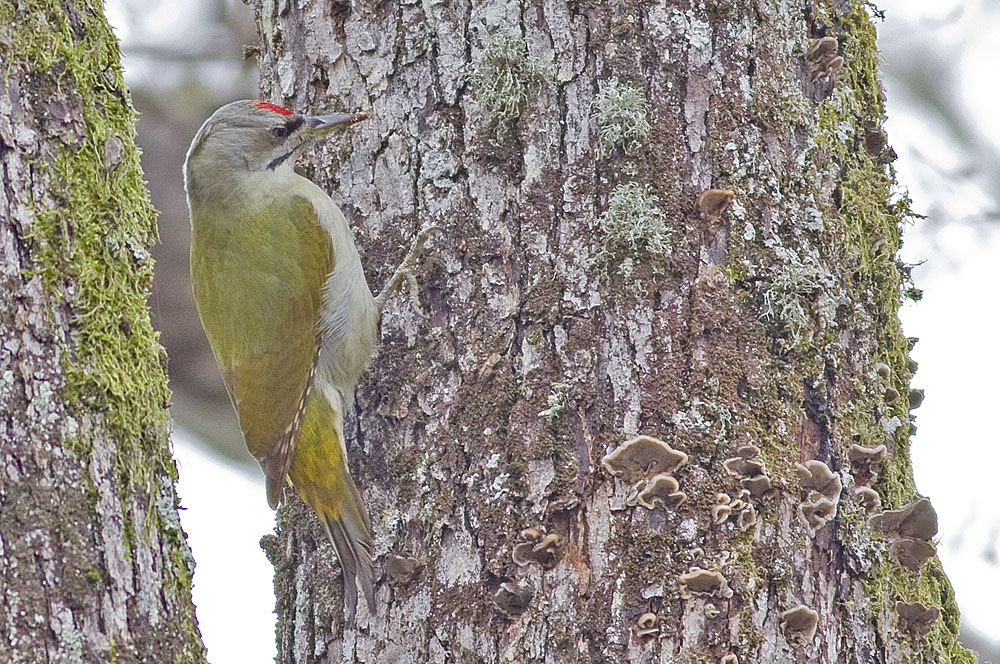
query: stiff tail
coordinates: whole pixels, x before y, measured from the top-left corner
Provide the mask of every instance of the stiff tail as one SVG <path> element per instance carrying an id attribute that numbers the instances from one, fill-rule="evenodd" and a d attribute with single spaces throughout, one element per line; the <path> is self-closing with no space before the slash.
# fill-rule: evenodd
<path id="1" fill-rule="evenodd" d="M 364 594 L 371 614 L 375 612 L 374 570 L 373 561 L 374 547 L 370 532 L 371 527 L 364 504 L 352 478 L 345 471 L 343 478 L 348 490 L 348 495 L 337 517 L 318 513 L 327 535 L 337 554 L 343 570 L 346 617 L 348 624 L 354 624 L 358 599 L 358 585 Z"/>
<path id="2" fill-rule="evenodd" d="M 339 558 L 343 569 L 346 618 L 349 625 L 355 622 L 359 585 L 373 614 L 375 610 L 373 555 L 374 549 L 371 533 L 371 524 L 361 496 L 346 466 L 346 453 L 342 444 L 342 410 L 339 393 L 331 392 L 329 400 L 322 392 L 315 391 L 307 401 L 304 416 L 289 467 L 289 480 L 303 500 L 315 510 Z"/>

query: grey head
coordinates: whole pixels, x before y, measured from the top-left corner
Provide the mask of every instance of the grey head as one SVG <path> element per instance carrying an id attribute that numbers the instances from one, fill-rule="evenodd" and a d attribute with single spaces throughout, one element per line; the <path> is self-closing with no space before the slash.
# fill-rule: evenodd
<path id="1" fill-rule="evenodd" d="M 335 128 L 348 126 L 365 118 L 364 114 L 337 113 L 322 115 L 302 115 L 270 103 L 256 100 L 239 100 L 222 106 L 209 117 L 196 134 L 188 151 L 185 166 L 185 185 L 189 200 L 231 192 L 252 173 L 264 173 L 292 167 L 296 158 L 305 148 Z"/>

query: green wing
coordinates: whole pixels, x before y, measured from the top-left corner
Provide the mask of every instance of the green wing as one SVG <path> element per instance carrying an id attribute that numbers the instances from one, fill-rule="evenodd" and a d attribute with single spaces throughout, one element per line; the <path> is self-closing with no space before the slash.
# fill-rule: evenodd
<path id="1" fill-rule="evenodd" d="M 324 284 L 335 263 L 330 239 L 318 221 L 314 207 L 307 198 L 295 197 L 278 201 L 243 220 L 215 219 L 208 215 L 192 215 L 191 274 L 200 317 L 236 409 L 248 449 L 267 474 L 268 502 L 275 507 L 287 473 L 311 382 L 316 359 L 318 323 Z"/>

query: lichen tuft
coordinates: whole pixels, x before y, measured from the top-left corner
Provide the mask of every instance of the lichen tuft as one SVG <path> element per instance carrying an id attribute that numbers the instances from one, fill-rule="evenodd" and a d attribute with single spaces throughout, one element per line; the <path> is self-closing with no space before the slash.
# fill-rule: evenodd
<path id="1" fill-rule="evenodd" d="M 485 122 L 498 124 L 498 130 L 507 123 L 519 117 L 528 98 L 532 84 L 541 79 L 542 67 L 538 59 L 529 55 L 526 44 L 520 36 L 499 33 L 491 36 L 479 59 L 472 68 L 470 77 L 474 90 L 474 94 Z"/>
<path id="2" fill-rule="evenodd" d="M 594 256 L 595 262 L 604 264 L 608 272 L 614 266 L 617 273 L 625 277 L 630 277 L 636 269 L 637 261 L 653 263 L 671 254 L 672 248 L 666 216 L 659 206 L 659 201 L 651 186 L 631 182 L 617 186 L 610 196 L 607 209 L 597 220 L 596 226 L 602 238 L 602 246 Z"/>
<path id="3" fill-rule="evenodd" d="M 612 78 L 609 82 L 605 84 L 595 98 L 593 104 L 599 126 L 598 142 L 601 155 L 606 156 L 619 146 L 628 147 L 647 135 L 651 128 L 648 118 L 649 112 L 649 104 L 643 91 L 627 83 L 623 83 L 616 78 Z"/>

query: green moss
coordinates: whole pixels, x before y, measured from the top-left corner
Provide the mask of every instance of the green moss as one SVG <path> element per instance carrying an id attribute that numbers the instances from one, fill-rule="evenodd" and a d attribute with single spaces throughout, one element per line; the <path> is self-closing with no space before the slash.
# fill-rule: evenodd
<path id="1" fill-rule="evenodd" d="M 79 91 L 83 125 L 80 141 L 54 154 L 50 160 L 34 162 L 37 175 L 49 182 L 53 200 L 31 200 L 36 216 L 27 236 L 33 266 L 28 276 L 40 275 L 55 301 L 69 295 L 73 353 L 63 355 L 66 400 L 88 412 L 100 412 L 116 438 L 121 475 L 145 486 L 146 493 L 156 490 L 150 483 L 159 471 L 175 476 L 166 443 L 166 405 L 169 398 L 157 335 L 150 323 L 146 302 L 154 267 L 147 248 L 156 240 L 155 216 L 142 175 L 135 139 L 135 115 L 122 79 L 117 41 L 102 16 L 89 12 L 82 13 L 83 26 L 72 27 L 67 16 L 40 2 L 27 2 L 28 7 L 0 9 L 0 21 L 17 25 L 23 39 L 13 38 L 21 51 L 3 58 L 9 67 L 24 67 L 37 81 L 36 99 L 68 89 Z M 107 141 L 117 141 L 125 148 L 121 162 L 108 168 L 103 161 Z M 42 43 L 33 35 L 43 31 L 56 35 L 55 41 Z M 66 445 L 77 451 L 87 448 L 69 438 Z"/>
<path id="2" fill-rule="evenodd" d="M 0 21 L 5 26 L 0 48 L 4 85 L 14 78 L 31 80 L 31 110 L 41 118 L 36 132 L 59 149 L 44 155 L 26 152 L 37 187 L 23 193 L 34 217 L 24 236 L 29 263 L 24 277 L 40 280 L 48 294 L 49 320 L 70 318 L 69 346 L 60 356 L 64 380 L 62 398 L 69 406 L 73 422 L 96 419 L 109 435 L 101 444 L 113 445 L 127 538 L 148 537 L 148 530 L 161 529 L 163 516 L 155 509 L 147 509 L 146 532 L 132 532 L 131 506 L 135 495 L 149 496 L 150 505 L 160 493 L 162 480 L 169 484 L 177 477 L 167 441 L 167 388 L 163 353 L 151 324 L 146 303 L 154 268 L 148 249 L 156 239 L 155 212 L 150 203 L 135 144 L 135 113 L 121 73 L 119 45 L 101 12 L 84 3 L 75 8 L 41 0 L 23 0 L 17 3 L 0 3 Z M 190 597 L 190 567 L 183 535 L 178 531 L 176 538 L 167 540 L 174 569 L 164 571 L 167 578 L 177 578 L 180 601 Z M 184 661 L 204 661 L 193 610 L 179 616 L 192 639 L 177 647 L 188 653 Z M 75 428 L 64 427 L 64 448 L 87 459 L 94 443 Z M 85 487 L 89 502 L 93 487 Z"/>
<path id="3" fill-rule="evenodd" d="M 502 131 L 503 126 L 519 117 L 528 98 L 531 87 L 541 78 L 542 68 L 537 58 L 529 56 L 524 40 L 519 36 L 499 33 L 491 36 L 479 59 L 472 68 L 470 75 L 475 97 L 485 122 L 498 124 L 498 131 Z"/>
<path id="4" fill-rule="evenodd" d="M 593 102 L 599 126 L 598 142 L 601 154 L 606 156 L 619 146 L 628 146 L 646 136 L 651 128 L 647 117 L 649 113 L 649 104 L 643 91 L 629 84 L 620 82 L 617 78 L 613 78 L 601 88 Z"/>
<path id="5" fill-rule="evenodd" d="M 601 248 L 595 253 L 593 260 L 597 263 L 603 263 L 608 272 L 614 271 L 625 277 L 630 277 L 637 268 L 637 262 L 646 263 L 654 267 L 672 252 L 666 215 L 659 206 L 659 200 L 650 186 L 631 182 L 616 187 L 610 197 L 607 208 L 595 223 L 600 235 Z"/>

